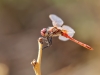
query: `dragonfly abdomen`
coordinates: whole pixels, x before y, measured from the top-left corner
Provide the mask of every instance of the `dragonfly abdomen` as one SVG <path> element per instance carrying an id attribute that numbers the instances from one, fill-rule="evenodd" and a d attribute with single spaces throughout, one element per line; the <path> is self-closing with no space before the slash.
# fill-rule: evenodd
<path id="1" fill-rule="evenodd" d="M 69 36 L 65 33 L 62 33 L 62 35 L 66 37 L 67 38 L 68 38 L 72 41 L 86 48 L 90 50 L 93 50 L 93 48 L 88 45 L 81 42 Z"/>

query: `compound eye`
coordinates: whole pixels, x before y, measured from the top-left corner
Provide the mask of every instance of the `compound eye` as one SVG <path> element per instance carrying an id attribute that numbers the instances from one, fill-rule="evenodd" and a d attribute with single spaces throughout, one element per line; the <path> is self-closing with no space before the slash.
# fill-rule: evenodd
<path id="1" fill-rule="evenodd" d="M 45 35 L 47 31 L 46 27 L 45 29 L 44 27 L 41 31 L 41 35 L 44 36 L 45 36 Z"/>

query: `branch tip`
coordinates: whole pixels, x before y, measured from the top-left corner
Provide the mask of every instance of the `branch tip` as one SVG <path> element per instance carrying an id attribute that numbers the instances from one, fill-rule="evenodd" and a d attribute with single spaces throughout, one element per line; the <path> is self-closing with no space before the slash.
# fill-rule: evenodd
<path id="1" fill-rule="evenodd" d="M 37 63 L 38 62 L 34 59 L 31 63 L 33 66 L 34 68 L 35 66 Z"/>

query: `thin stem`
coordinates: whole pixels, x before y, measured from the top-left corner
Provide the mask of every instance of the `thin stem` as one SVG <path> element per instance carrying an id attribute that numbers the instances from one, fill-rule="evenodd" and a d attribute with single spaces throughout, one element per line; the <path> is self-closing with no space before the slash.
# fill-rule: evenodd
<path id="1" fill-rule="evenodd" d="M 43 38 L 41 36 L 38 40 L 38 44 L 39 48 L 38 54 L 37 61 L 35 59 L 30 63 L 33 65 L 33 69 L 34 69 L 36 75 L 41 75 L 41 62 L 42 54 L 43 42 Z"/>

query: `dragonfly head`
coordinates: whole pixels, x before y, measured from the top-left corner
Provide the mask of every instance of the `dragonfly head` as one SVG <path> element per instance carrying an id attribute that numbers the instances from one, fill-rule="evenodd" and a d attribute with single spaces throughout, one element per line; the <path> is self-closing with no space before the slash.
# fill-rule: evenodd
<path id="1" fill-rule="evenodd" d="M 41 31 L 41 35 L 44 36 L 46 36 L 47 32 L 47 28 L 43 28 Z"/>

